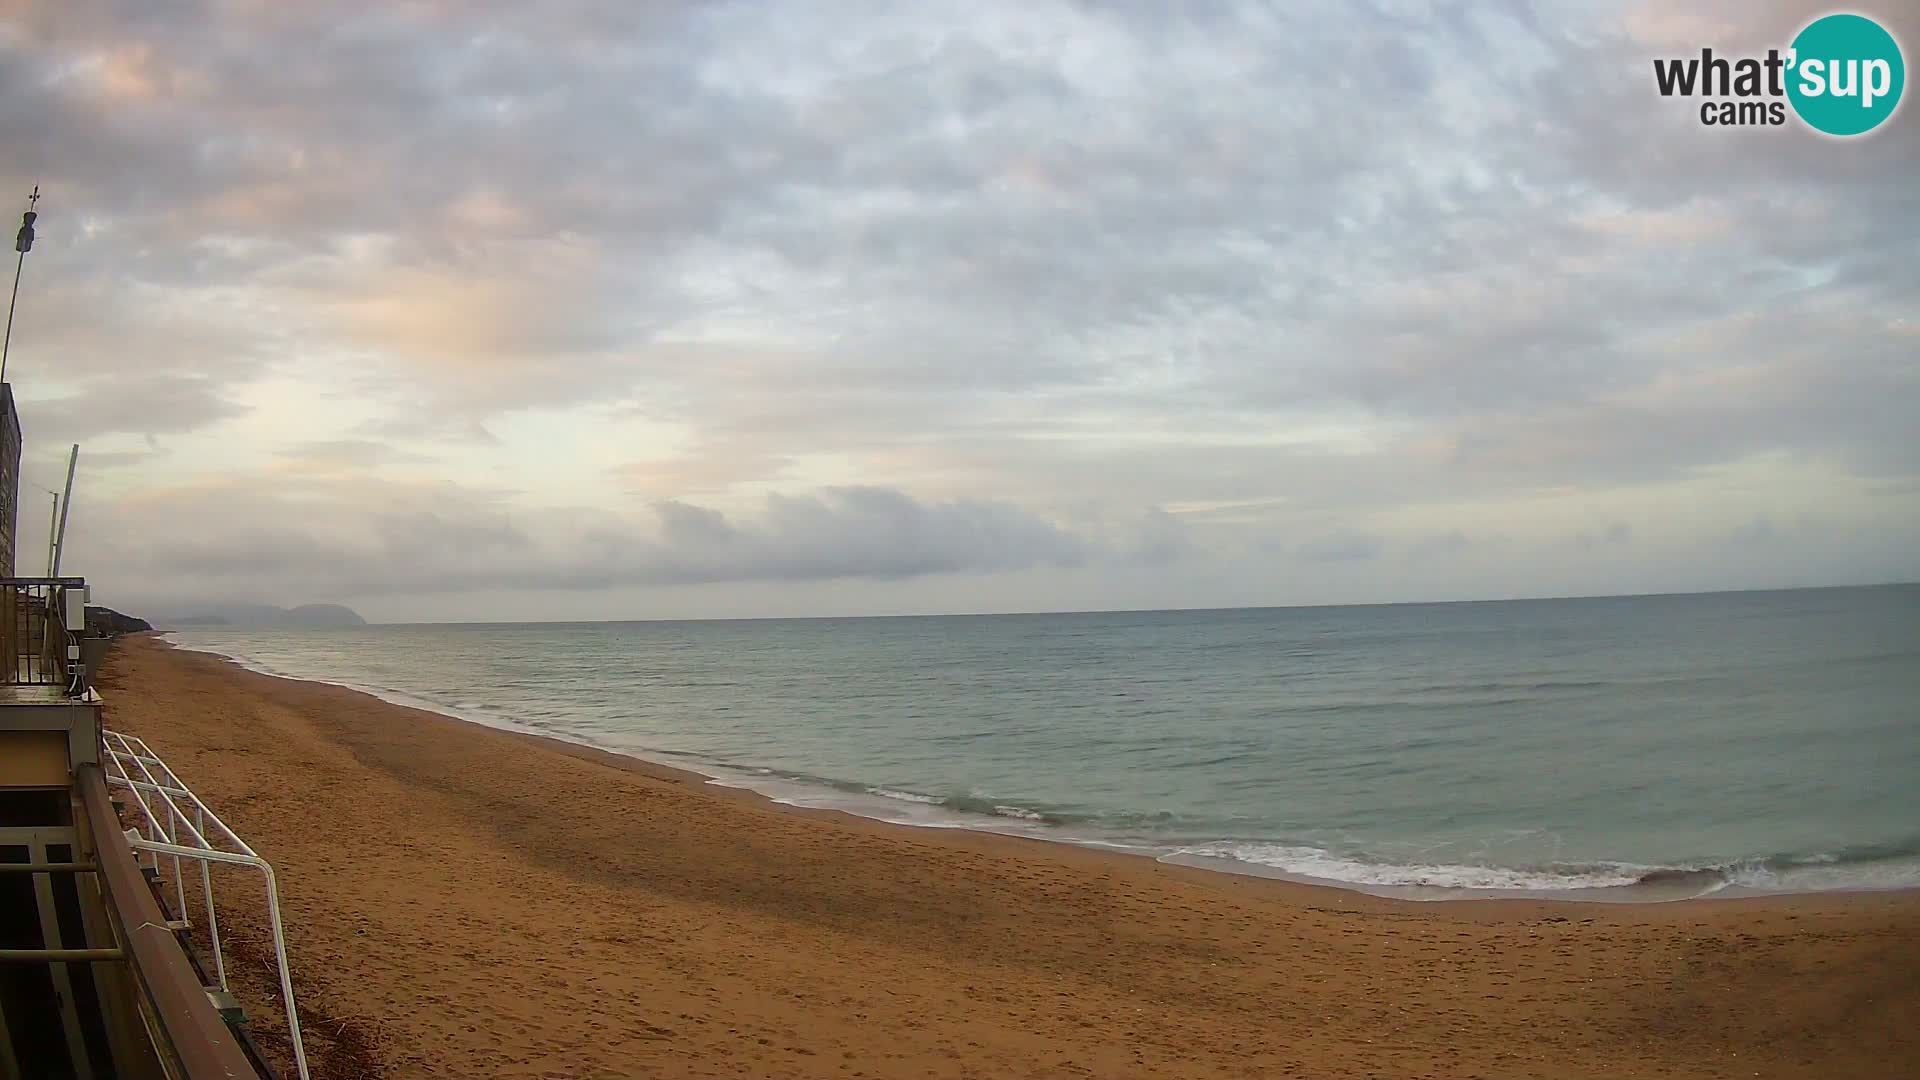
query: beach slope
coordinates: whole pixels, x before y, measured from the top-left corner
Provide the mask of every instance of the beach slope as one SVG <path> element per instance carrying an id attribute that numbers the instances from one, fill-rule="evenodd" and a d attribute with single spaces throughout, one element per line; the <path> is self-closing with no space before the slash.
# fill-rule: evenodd
<path id="1" fill-rule="evenodd" d="M 146 636 L 121 639 L 100 678 L 110 726 L 143 737 L 277 868 L 311 1052 L 331 1076 L 417 1077 L 842 1076 L 1920 1076 L 1920 898 L 1911 893 L 1813 896 L 1626 906 L 1497 901 L 1421 904 L 1157 864 L 1145 859 L 1000 836 L 891 826 L 830 813 L 796 811 L 657 766 L 403 708 L 343 688 L 265 677 Z M 277 1028 L 256 878 L 221 872 L 222 927 L 236 943 L 250 1015 L 271 1050 Z"/>

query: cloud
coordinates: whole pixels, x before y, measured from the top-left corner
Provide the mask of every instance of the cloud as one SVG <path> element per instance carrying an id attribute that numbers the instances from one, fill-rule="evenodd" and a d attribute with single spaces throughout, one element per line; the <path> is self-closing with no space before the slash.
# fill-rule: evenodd
<path id="1" fill-rule="evenodd" d="M 1633 531 L 1631 525 L 1623 522 L 1613 522 L 1598 532 L 1583 530 L 1575 539 L 1576 544 L 1583 548 L 1590 548 L 1628 544 L 1632 541 Z"/>
<path id="2" fill-rule="evenodd" d="M 371 440 L 348 438 L 310 441 L 281 449 L 278 453 L 292 468 L 330 472 L 365 469 L 388 464 L 431 463 L 431 458 L 399 451 L 387 444 Z"/>
<path id="3" fill-rule="evenodd" d="M 1344 533 L 1313 539 L 1299 546 L 1296 553 L 1300 559 L 1309 562 L 1348 562 L 1372 560 L 1380 556 L 1382 545 L 1378 538 L 1360 534 Z"/>
<path id="4" fill-rule="evenodd" d="M 581 4 L 556 14 L 496 3 L 339 11 L 295 5 L 208 9 L 14 4 L 0 28 L 0 193 L 46 185 L 41 245 L 29 259 L 10 372 L 34 444 L 82 440 L 116 466 L 92 498 L 143 521 L 145 491 L 250 490 L 253 474 L 308 476 L 327 511 L 235 555 L 271 591 L 522 575 L 531 587 L 580 581 L 916 580 L 933 574 L 1223 569 L 1273 535 L 1309 561 L 1418 551 L 1435 576 L 1479 547 L 1431 542 L 1464 522 L 1479 536 L 1565 538 L 1687 491 L 1690 536 L 1717 544 L 1752 517 L 1751 486 L 1768 487 L 1780 514 L 1821 509 L 1819 491 L 1874 491 L 1844 512 L 1920 544 L 1920 370 L 1913 366 L 1920 131 L 1910 110 L 1873 138 L 1841 145 L 1796 131 L 1711 132 L 1651 87 L 1654 56 L 1782 42 L 1818 5 L 1717 0 L 1677 14 L 1667 5 L 1324 6 L 995 4 L 929 7 Z M 433 523 L 361 516 L 400 472 L 424 491 L 451 536 L 476 527 L 479 550 L 432 544 Z M 1648 576 L 1668 553 L 1640 529 L 1620 563 Z M 1780 540 L 1831 566 L 1832 541 L 1799 532 Z M 1883 14 L 1904 41 L 1920 41 L 1920 23 L 1905 8 Z M 388 546 L 417 537 L 452 573 Z M 1569 498 L 1607 508 L 1562 515 Z"/>
<path id="5" fill-rule="evenodd" d="M 1780 535 L 1769 515 L 1755 515 L 1751 520 L 1734 530 L 1729 537 L 1731 543 L 1738 545 L 1754 545 L 1771 543 Z"/>
<path id="6" fill-rule="evenodd" d="M 1412 543 L 1408 554 L 1416 558 L 1428 558 L 1453 554 L 1466 550 L 1477 542 L 1484 543 L 1488 541 L 1471 539 L 1460 529 L 1450 529 L 1445 532 L 1421 537 Z"/>
<path id="7" fill-rule="evenodd" d="M 578 527 L 559 532 L 505 511 L 495 501 L 444 488 L 329 476 L 302 470 L 259 485 L 153 491 L 92 516 L 75 556 L 100 569 L 115 587 L 144 581 L 143 591 L 176 601 L 201 596 L 237 599 L 291 595 L 336 598 L 386 594 L 424 595 L 479 588 L 596 589 L 635 584 L 666 585 L 767 581 L 900 580 L 935 575 L 1071 566 L 1127 555 L 1008 504 L 975 500 L 925 501 L 882 487 L 835 488 L 804 496 L 770 496 L 754 512 L 734 515 L 671 499 L 632 515 L 570 511 Z M 355 465 L 358 449 L 326 447 L 312 459 Z M 1143 538 L 1148 551 L 1165 545 L 1164 535 Z"/>
<path id="8" fill-rule="evenodd" d="M 771 496 L 758 520 L 735 524 L 716 513 L 669 501 L 655 508 L 663 525 L 658 543 L 635 543 L 626 555 L 636 574 L 648 580 L 673 582 L 911 577 L 930 574 L 1025 568 L 1037 564 L 1073 566 L 1088 556 L 1089 544 L 1051 524 L 1005 504 L 976 501 L 922 503 L 900 492 L 878 488 L 843 488 L 812 496 Z"/>
<path id="9" fill-rule="evenodd" d="M 23 417 L 36 441 L 57 443 L 116 433 L 152 436 L 191 431 L 240 414 L 243 408 L 227 398 L 216 380 L 192 374 L 178 375 L 155 372 L 112 378 L 102 377 L 84 382 L 80 393 L 20 403 Z"/>

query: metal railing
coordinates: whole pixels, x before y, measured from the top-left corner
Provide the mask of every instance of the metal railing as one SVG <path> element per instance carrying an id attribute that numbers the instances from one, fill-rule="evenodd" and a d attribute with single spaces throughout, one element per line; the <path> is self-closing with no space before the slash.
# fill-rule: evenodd
<path id="1" fill-rule="evenodd" d="M 188 919 L 187 894 L 182 859 L 198 863 L 201 897 L 219 989 L 226 991 L 228 984 L 210 871 L 212 864 L 252 867 L 264 875 L 269 924 L 297 1073 L 301 1080 L 309 1077 L 295 1001 L 273 868 L 196 796 L 142 739 L 103 729 L 107 784 L 129 790 L 147 826 L 136 838 L 130 833 L 129 842 L 136 851 L 147 853 L 157 871 L 162 857 L 171 861 L 176 916 Z"/>
<path id="2" fill-rule="evenodd" d="M 133 1014 L 108 1023 L 131 1033 L 143 1031 L 156 1058 L 146 1069 L 130 1044 L 123 1070 L 129 1075 L 170 1077 L 176 1080 L 231 1080 L 256 1074 L 253 1065 L 225 1019 L 220 1015 L 158 904 L 120 830 L 118 815 L 111 802 L 103 771 L 98 765 L 86 764 L 75 771 L 75 784 L 84 805 L 98 865 L 96 875 L 111 924 L 111 939 L 125 958 L 95 972 L 96 978 L 131 991 Z M 124 981 L 112 969 L 125 964 Z"/>
<path id="3" fill-rule="evenodd" d="M 74 677 L 79 666 L 70 655 L 84 631 L 84 626 L 67 626 L 69 610 L 84 611 L 85 579 L 73 578 L 0 578 L 0 685 L 54 686 L 75 694 L 80 684 Z M 76 594 L 80 602 L 76 605 L 69 593 Z"/>

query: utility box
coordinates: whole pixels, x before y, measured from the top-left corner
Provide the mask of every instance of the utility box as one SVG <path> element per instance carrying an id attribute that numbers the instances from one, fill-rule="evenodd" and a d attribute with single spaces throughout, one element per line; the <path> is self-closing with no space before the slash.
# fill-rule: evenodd
<path id="1" fill-rule="evenodd" d="M 62 588 L 63 606 L 63 625 L 70 634 L 83 635 L 85 631 L 85 611 L 88 592 L 86 586 Z"/>
<path id="2" fill-rule="evenodd" d="M 99 637 L 83 637 L 79 644 L 82 681 L 76 689 L 82 694 L 91 689 L 98 671 L 103 662 L 112 643 L 111 638 Z"/>

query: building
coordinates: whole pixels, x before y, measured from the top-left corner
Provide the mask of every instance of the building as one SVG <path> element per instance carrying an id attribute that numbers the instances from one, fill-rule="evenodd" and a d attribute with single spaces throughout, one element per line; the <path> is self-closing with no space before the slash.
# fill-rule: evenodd
<path id="1" fill-rule="evenodd" d="M 18 517 L 18 494 L 22 436 L 10 384 L 0 384 L 0 574 L 10 576 L 15 572 Z"/>
<path id="2" fill-rule="evenodd" d="M 265 870 L 277 941 L 281 937 L 270 868 L 210 813 L 144 743 L 102 729 L 102 699 L 92 686 L 92 669 L 105 655 L 105 642 L 85 639 L 86 582 L 81 578 L 30 578 L 0 577 L 0 1080 L 201 1080 L 270 1077 L 226 988 L 210 884 L 201 928 L 213 937 L 212 975 L 189 937 L 202 910 L 189 911 L 187 881 L 202 882 L 212 861 Z M 0 384 L 0 526 L 9 576 L 14 566 L 21 437 L 10 389 Z M 297 1020 L 281 948 L 282 985 L 298 1048 Z"/>

